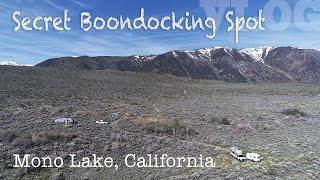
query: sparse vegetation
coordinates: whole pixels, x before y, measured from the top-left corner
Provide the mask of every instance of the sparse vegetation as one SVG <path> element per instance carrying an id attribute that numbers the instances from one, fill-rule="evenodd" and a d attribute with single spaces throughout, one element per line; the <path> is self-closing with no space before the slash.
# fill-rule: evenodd
<path id="1" fill-rule="evenodd" d="M 191 127 L 191 125 L 187 123 L 176 120 L 169 119 L 159 116 L 155 117 L 151 117 L 143 116 L 142 117 L 138 117 L 135 121 L 137 125 L 150 132 L 157 133 L 163 133 L 172 135 L 176 137 L 186 136 L 190 135 L 195 132 L 194 131 Z"/>
<path id="2" fill-rule="evenodd" d="M 126 179 L 127 177 L 163 179 L 177 175 L 183 179 L 235 179 L 243 177 L 250 177 L 256 179 L 296 178 L 305 179 L 319 179 L 317 166 L 320 152 L 318 138 L 320 125 L 318 120 L 319 108 L 315 105 L 319 103 L 319 85 L 291 84 L 230 84 L 223 82 L 154 75 L 107 70 L 103 71 L 88 71 L 15 67 L 0 67 L 1 78 L 0 89 L 0 179 L 37 179 L 42 173 L 54 174 L 60 174 L 54 169 L 40 169 L 26 174 L 12 167 L 12 154 L 22 154 L 29 153 L 41 156 L 63 157 L 67 161 L 68 153 L 75 153 L 82 157 L 87 157 L 94 153 L 105 157 L 112 156 L 121 168 L 117 172 L 112 169 L 99 168 L 99 171 L 90 168 L 78 169 L 62 168 L 64 178 L 81 179 L 85 176 L 91 179 L 98 179 L 107 174 L 113 179 Z M 134 168 L 124 168 L 122 156 L 130 153 L 136 153 L 140 155 L 168 153 L 173 156 L 194 156 L 213 157 L 221 168 L 210 169 L 200 168 L 142 168 L 138 170 Z M 263 156 L 265 161 L 256 164 L 248 163 L 240 164 L 229 156 L 229 148 L 231 144 L 266 152 Z M 282 114 L 282 107 L 300 107 L 305 114 L 310 113 L 310 118 L 296 118 Z M 78 124 L 66 127 L 53 122 L 60 117 L 72 117 Z M 272 174 L 267 171 L 271 164 L 280 173 Z M 96 124 L 101 119 L 110 123 L 104 125 Z M 182 95 L 186 89 L 187 97 Z M 198 176 L 190 177 L 195 172 Z"/>
<path id="3" fill-rule="evenodd" d="M 256 130 L 251 124 L 247 123 L 245 123 L 241 124 L 243 123 L 239 124 L 236 126 L 235 131 L 238 133 L 251 133 L 255 131 Z"/>
<path id="4" fill-rule="evenodd" d="M 221 124 L 226 125 L 230 125 L 231 124 L 228 118 L 224 117 L 221 119 Z"/>
<path id="5" fill-rule="evenodd" d="M 19 137 L 19 132 L 16 130 L 2 130 L 4 131 L 0 131 L 0 142 L 12 142 L 14 140 L 18 137 Z"/>
<path id="6" fill-rule="evenodd" d="M 307 113 L 304 112 L 299 109 L 295 108 L 289 108 L 291 109 L 286 109 L 282 111 L 282 115 L 283 114 L 291 116 L 307 116 Z"/>
<path id="7" fill-rule="evenodd" d="M 223 118 L 219 117 L 214 116 L 214 117 L 211 118 L 209 122 L 212 124 L 217 124 L 226 125 L 230 125 L 231 124 L 230 120 L 226 117 L 221 117 Z"/>
<path id="8" fill-rule="evenodd" d="M 78 136 L 75 134 L 58 133 L 50 132 L 43 132 L 45 133 L 33 134 L 32 137 L 32 141 L 44 144 L 54 142 L 66 143 L 71 141 Z"/>
<path id="9" fill-rule="evenodd" d="M 209 118 L 209 123 L 214 124 L 218 123 L 220 120 L 220 118 L 215 116 L 213 117 L 210 119 Z"/>
<path id="10" fill-rule="evenodd" d="M 15 143 L 15 145 L 19 146 L 23 145 L 24 146 L 28 146 L 40 144 L 43 145 L 50 143 L 56 143 L 54 142 L 61 143 L 66 143 L 71 141 L 78 136 L 76 134 L 56 133 L 52 132 L 32 133 L 24 132 L 26 133 L 19 133 L 16 131 L 15 133 L 11 133 L 10 136 L 10 141 L 14 141 Z"/>

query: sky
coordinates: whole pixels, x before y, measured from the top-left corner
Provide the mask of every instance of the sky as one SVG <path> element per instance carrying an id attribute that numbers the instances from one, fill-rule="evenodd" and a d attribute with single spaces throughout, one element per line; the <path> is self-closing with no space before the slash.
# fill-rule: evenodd
<path id="1" fill-rule="evenodd" d="M 320 49 L 320 30 L 307 31 L 303 31 L 295 27 L 293 23 L 286 28 L 280 31 L 273 31 L 267 28 L 265 31 L 256 31 L 250 32 L 246 30 L 240 32 L 240 42 L 235 44 L 235 39 L 234 32 L 227 32 L 227 22 L 223 19 L 214 39 L 210 39 L 206 38 L 207 31 L 168 31 L 160 30 L 152 31 L 140 30 L 136 31 L 124 30 L 109 31 L 109 30 L 84 32 L 80 27 L 80 13 L 85 11 L 91 13 L 93 17 L 100 16 L 104 18 L 124 16 L 129 17 L 133 19 L 139 16 L 141 8 L 145 8 L 145 17 L 161 17 L 169 15 L 174 11 L 177 15 L 181 15 L 187 11 L 191 14 L 205 19 L 208 15 L 203 7 L 200 7 L 200 0 L 118 0 L 114 1 L 96 0 L 2 0 L 0 3 L 0 43 L 0 61 L 14 61 L 20 64 L 36 64 L 50 58 L 69 56 L 80 56 L 84 55 L 93 56 L 115 55 L 119 56 L 130 55 L 138 55 L 157 54 L 173 50 L 188 50 L 218 46 L 224 47 L 241 48 L 264 46 L 294 46 L 304 48 L 309 48 Z M 39 16 L 62 16 L 65 9 L 69 10 L 71 18 L 70 26 L 73 30 L 59 32 L 51 29 L 47 32 L 39 31 L 22 31 L 14 32 L 15 23 L 12 18 L 12 14 L 16 11 L 21 11 L 21 17 L 28 16 L 32 18 Z M 245 10 L 245 17 L 257 17 L 259 9 L 263 9 L 269 0 L 249 0 L 248 6 Z M 297 1 L 295 0 L 282 1 L 288 4 L 293 14 Z M 306 15 L 305 19 L 317 17 L 318 12 L 309 8 L 308 11 L 312 12 L 310 16 Z M 281 18 L 281 13 L 276 9 L 273 14 L 275 22 Z M 297 24 L 301 22 L 294 22 Z"/>

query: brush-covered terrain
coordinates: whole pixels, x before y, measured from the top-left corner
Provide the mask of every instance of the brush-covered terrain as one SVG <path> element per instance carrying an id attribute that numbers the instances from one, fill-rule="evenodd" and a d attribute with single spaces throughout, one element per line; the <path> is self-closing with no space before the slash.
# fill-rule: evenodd
<path id="1" fill-rule="evenodd" d="M 152 179 L 297 179 L 319 179 L 320 157 L 319 118 L 320 89 L 319 85 L 303 84 L 241 84 L 176 77 L 168 75 L 150 75 L 131 72 L 122 72 L 111 70 L 70 70 L 42 68 L 1 66 L 0 74 L 0 179 Z M 103 168 L 62 168 L 58 169 L 36 168 L 13 168 L 14 162 L 13 154 L 33 154 L 39 156 L 64 157 L 68 163 L 68 154 L 72 153 L 84 157 L 93 154 L 113 157 L 120 166 L 118 170 Z M 167 153 L 171 156 L 209 156 L 214 158 L 217 164 L 217 168 L 126 168 L 123 164 L 124 156 L 131 153 L 139 155 Z M 257 152 L 265 159 L 260 163 L 247 162 L 241 163 L 230 156 L 228 148 L 234 144 L 247 152 Z M 60 117 L 73 118 L 77 124 L 67 126 L 55 123 L 55 119 Z M 101 120 L 108 124 L 96 124 Z"/>

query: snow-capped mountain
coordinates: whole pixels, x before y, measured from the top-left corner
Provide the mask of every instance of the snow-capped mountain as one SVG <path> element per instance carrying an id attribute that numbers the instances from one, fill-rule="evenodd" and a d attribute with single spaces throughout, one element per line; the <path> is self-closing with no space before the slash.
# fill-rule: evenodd
<path id="1" fill-rule="evenodd" d="M 250 56 L 256 60 L 258 61 L 262 61 L 262 63 L 264 59 L 267 55 L 268 57 L 269 52 L 275 48 L 271 46 L 262 46 L 264 47 L 252 48 L 247 48 L 239 50 L 240 53 L 242 53 L 246 54 Z"/>
<path id="2" fill-rule="evenodd" d="M 24 64 L 19 64 L 13 61 L 0 61 L 0 65 L 3 66 L 29 66 L 29 67 L 34 65 Z"/>
<path id="3" fill-rule="evenodd" d="M 172 51 L 158 55 L 152 56 L 132 56 L 118 57 L 114 56 L 94 57 L 69 57 L 50 59 L 35 66 L 40 67 L 77 68 L 84 69 L 97 69 L 101 70 L 110 68 L 125 71 L 129 71 L 162 74 L 170 74 L 178 76 L 206 79 L 215 79 L 233 82 L 290 82 L 294 81 L 320 83 L 320 53 L 318 50 L 302 49 L 291 47 L 274 47 L 264 46 L 266 47 L 239 49 L 226 48 L 220 47 L 206 48 L 189 51 Z"/>

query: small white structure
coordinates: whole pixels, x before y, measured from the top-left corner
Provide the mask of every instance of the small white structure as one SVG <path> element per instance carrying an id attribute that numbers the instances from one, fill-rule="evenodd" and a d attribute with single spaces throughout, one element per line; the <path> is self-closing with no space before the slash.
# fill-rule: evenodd
<path id="1" fill-rule="evenodd" d="M 100 121 L 96 121 L 96 124 L 108 124 L 108 122 L 104 122 L 103 120 L 98 120 Z"/>
<path id="2" fill-rule="evenodd" d="M 256 162 L 261 162 L 262 158 L 259 154 L 255 153 L 247 153 L 246 158 L 251 161 Z"/>
<path id="3" fill-rule="evenodd" d="M 242 150 L 241 150 L 236 147 L 231 147 L 230 150 L 230 155 L 236 159 L 241 162 L 245 161 L 247 158 L 242 154 Z"/>

